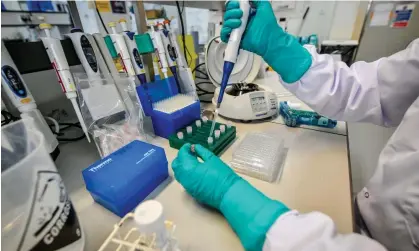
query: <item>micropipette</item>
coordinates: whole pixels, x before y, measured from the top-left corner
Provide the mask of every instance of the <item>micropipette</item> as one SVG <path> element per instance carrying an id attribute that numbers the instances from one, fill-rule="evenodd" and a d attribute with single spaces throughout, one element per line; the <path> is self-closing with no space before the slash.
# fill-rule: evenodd
<path id="1" fill-rule="evenodd" d="M 115 48 L 120 56 L 124 65 L 125 70 L 128 75 L 130 76 L 134 76 L 136 75 L 132 64 L 129 51 L 125 42 L 125 39 L 123 35 L 117 33 L 116 28 L 116 23 L 114 22 L 109 22 L 108 24 L 112 31 L 112 34 L 109 34 L 115 46 Z"/>
<path id="2" fill-rule="evenodd" d="M 240 8 L 243 12 L 243 15 L 241 19 L 241 24 L 239 28 L 233 30 L 230 35 L 229 41 L 228 41 L 224 56 L 223 74 L 220 89 L 213 121 L 212 126 L 210 132 L 210 137 L 214 131 L 215 123 L 216 119 L 218 115 L 218 110 L 220 107 L 223 97 L 226 88 L 231 74 L 238 56 L 240 43 L 241 43 L 241 39 L 247 24 L 250 9 L 250 5 L 248 0 L 239 0 Z"/>
<path id="3" fill-rule="evenodd" d="M 134 40 L 134 32 L 130 32 L 128 29 L 126 20 L 122 18 L 122 19 L 119 20 L 123 33 L 122 33 L 129 51 L 131 60 L 136 74 L 141 84 L 146 84 L 147 80 L 144 62 L 137 48 L 136 42 Z"/>
<path id="4" fill-rule="evenodd" d="M 61 85 L 62 90 L 66 95 L 66 96 L 71 102 L 86 138 L 90 143 L 90 138 L 79 107 L 77 103 L 77 96 L 76 89 L 72 75 L 70 71 L 69 66 L 62 47 L 60 39 L 53 38 L 50 33 L 51 25 L 46 23 L 43 23 L 38 26 L 45 31 L 46 37 L 41 37 L 41 39 L 45 48 L 52 65 L 57 75 L 59 84 Z"/>
<path id="5" fill-rule="evenodd" d="M 166 30 L 168 32 L 169 40 L 172 46 L 175 50 L 176 61 L 179 68 L 186 68 L 188 67 L 185 61 L 185 59 L 182 55 L 180 51 L 176 36 L 170 27 L 170 21 L 168 20 L 166 20 L 163 22 Z"/>
<path id="6" fill-rule="evenodd" d="M 41 132 L 44 138 L 44 146 L 51 155 L 55 155 L 53 158 L 57 157 L 59 152 L 57 139 L 49 127 L 41 113 L 37 108 L 35 101 L 26 84 L 19 72 L 2 40 L 1 45 L 1 72 L 3 92 L 5 92 L 14 106 L 21 112 L 21 118 L 23 119 L 32 118 L 27 121 L 32 121 L 32 125 Z"/>
<path id="7" fill-rule="evenodd" d="M 163 43 L 162 38 L 159 32 L 155 31 L 155 29 L 153 25 L 151 28 L 151 35 L 154 47 L 155 47 L 156 55 L 157 55 L 161 65 L 161 70 L 164 76 L 164 78 L 168 78 L 167 72 L 168 64 L 165 53 L 165 49 Z"/>
<path id="8" fill-rule="evenodd" d="M 171 71 L 175 79 L 178 90 L 179 94 L 181 90 L 177 74 L 176 65 L 175 66 L 176 54 L 175 49 L 170 43 L 169 36 L 169 32 L 164 28 L 162 23 L 158 23 L 157 25 L 158 29 L 158 33 L 160 34 L 163 45 L 164 45 L 165 53 L 169 68 Z"/>

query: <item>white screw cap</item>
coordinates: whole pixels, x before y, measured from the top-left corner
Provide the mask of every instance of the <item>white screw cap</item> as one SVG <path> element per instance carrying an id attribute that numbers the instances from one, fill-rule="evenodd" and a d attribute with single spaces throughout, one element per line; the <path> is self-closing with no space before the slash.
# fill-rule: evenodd
<path id="1" fill-rule="evenodd" d="M 192 134 L 192 128 L 193 127 L 189 126 L 185 129 L 187 130 L 187 134 Z"/>
<path id="2" fill-rule="evenodd" d="M 229 120 L 227 123 L 227 128 L 231 128 L 232 124 Z"/>
<path id="3" fill-rule="evenodd" d="M 213 138 L 212 137 L 208 137 L 207 141 L 209 145 L 213 144 Z"/>
<path id="4" fill-rule="evenodd" d="M 203 122 L 206 123 L 208 122 L 208 118 L 205 116 L 203 116 L 202 119 Z"/>
<path id="5" fill-rule="evenodd" d="M 177 135 L 178 139 L 183 139 L 184 137 L 183 132 L 178 132 Z"/>
<path id="6" fill-rule="evenodd" d="M 149 200 L 140 204 L 135 210 L 134 215 L 134 219 L 138 227 L 140 232 L 149 233 L 149 234 L 156 233 L 156 245 L 162 248 L 167 241 L 167 231 L 165 227 L 164 221 L 165 221 L 162 204 L 160 202 L 153 200 Z"/>
<path id="7" fill-rule="evenodd" d="M 215 130 L 214 133 L 216 139 L 218 139 L 220 136 L 220 130 Z"/>
<path id="8" fill-rule="evenodd" d="M 224 133 L 226 128 L 225 125 L 220 125 L 220 129 L 221 133 Z"/>
<path id="9" fill-rule="evenodd" d="M 195 123 L 198 128 L 202 127 L 201 126 L 201 120 L 196 120 Z"/>

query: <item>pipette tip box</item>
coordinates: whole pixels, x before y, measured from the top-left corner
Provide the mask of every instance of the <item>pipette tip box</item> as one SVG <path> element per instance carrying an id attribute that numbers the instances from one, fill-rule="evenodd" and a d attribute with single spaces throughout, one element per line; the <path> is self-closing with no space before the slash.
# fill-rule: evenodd
<path id="1" fill-rule="evenodd" d="M 185 95 L 178 93 L 175 78 L 173 76 L 168 78 L 143 85 L 137 86 L 137 92 L 144 111 L 145 115 L 151 117 L 155 134 L 162 137 L 167 138 L 181 128 L 182 128 L 200 118 L 200 104 L 197 100 L 184 107 L 173 112 L 164 112 L 153 109 L 153 104 L 160 101 L 179 95 Z"/>
<path id="2" fill-rule="evenodd" d="M 199 144 L 203 146 L 213 152 L 214 154 L 218 155 L 232 143 L 236 137 L 236 127 L 232 126 L 227 127 L 226 125 L 216 122 L 214 131 L 219 130 L 222 125 L 225 127 L 224 132 L 220 133 L 220 135 L 218 139 L 215 138 L 215 132 L 212 136 L 213 139 L 212 144 L 208 143 L 208 139 L 210 132 L 212 124 L 211 120 L 204 121 L 200 120 L 202 126 L 198 127 L 195 122 L 189 125 L 188 127 L 192 128 L 192 133 L 188 133 L 187 127 L 183 128 L 173 135 L 169 136 L 169 142 L 171 147 L 176 149 L 180 149 L 184 144 L 188 143 L 195 144 Z M 178 132 L 181 132 L 182 138 L 179 138 Z"/>
<path id="3" fill-rule="evenodd" d="M 96 162 L 84 170 L 82 172 L 86 187 L 95 201 L 114 213 L 119 216 L 122 217 L 132 210 L 168 177 L 168 162 L 163 148 L 141 141 L 135 140 L 111 154 Z"/>

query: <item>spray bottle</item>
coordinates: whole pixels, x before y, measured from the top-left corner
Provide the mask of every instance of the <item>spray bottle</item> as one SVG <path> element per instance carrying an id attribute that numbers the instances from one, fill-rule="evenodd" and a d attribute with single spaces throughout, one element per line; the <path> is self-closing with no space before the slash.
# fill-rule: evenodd
<path id="1" fill-rule="evenodd" d="M 46 23 L 39 24 L 40 29 L 45 30 L 46 37 L 40 37 L 43 43 L 53 67 L 56 72 L 58 79 L 58 81 L 61 86 L 62 90 L 66 95 L 71 102 L 75 111 L 83 131 L 90 143 L 90 138 L 79 107 L 77 103 L 77 95 L 76 90 L 71 72 L 62 47 L 60 39 L 53 38 L 50 33 L 51 25 Z"/>
<path id="2" fill-rule="evenodd" d="M 132 64 L 134 68 L 136 74 L 141 83 L 142 84 L 146 84 L 147 80 L 144 62 L 137 48 L 134 38 L 135 33 L 128 30 L 127 23 L 125 19 L 120 19 L 119 22 L 121 26 L 123 32 L 123 36 L 125 40 L 125 42 L 128 48 Z"/>
<path id="3" fill-rule="evenodd" d="M 14 63 L 3 42 L 1 42 L 1 67 L 2 83 L 3 89 L 13 104 L 21 113 L 21 118 L 32 118 L 35 127 L 44 135 L 45 139 L 44 143 L 47 150 L 50 154 L 56 157 L 59 152 L 57 139 L 53 134 L 41 113 L 38 109 L 33 97 L 17 69 L 16 65 Z"/>

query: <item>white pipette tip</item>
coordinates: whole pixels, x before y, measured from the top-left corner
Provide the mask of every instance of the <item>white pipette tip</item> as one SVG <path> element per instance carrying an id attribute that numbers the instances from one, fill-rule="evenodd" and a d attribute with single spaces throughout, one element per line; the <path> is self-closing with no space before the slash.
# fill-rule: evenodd
<path id="1" fill-rule="evenodd" d="M 226 128 L 225 125 L 220 125 L 220 129 L 221 133 L 224 133 Z"/>
<path id="2" fill-rule="evenodd" d="M 216 139 L 219 139 L 220 135 L 220 130 L 215 130 L 214 134 Z"/>
<path id="3" fill-rule="evenodd" d="M 202 127 L 201 126 L 201 120 L 196 120 L 195 123 L 198 128 Z"/>
<path id="4" fill-rule="evenodd" d="M 208 137 L 207 142 L 209 145 L 213 144 L 213 138 L 212 137 Z"/>
<path id="5" fill-rule="evenodd" d="M 178 132 L 177 135 L 178 139 L 182 139 L 181 140 L 184 138 L 183 132 Z"/>
<path id="6" fill-rule="evenodd" d="M 76 113 L 76 115 L 79 121 L 83 131 L 89 143 L 91 142 L 87 128 L 85 124 L 80 110 L 76 100 L 75 98 L 70 98 L 70 100 Z"/>
<path id="7" fill-rule="evenodd" d="M 192 134 L 192 128 L 193 127 L 189 126 L 186 128 L 187 132 L 188 135 Z"/>

